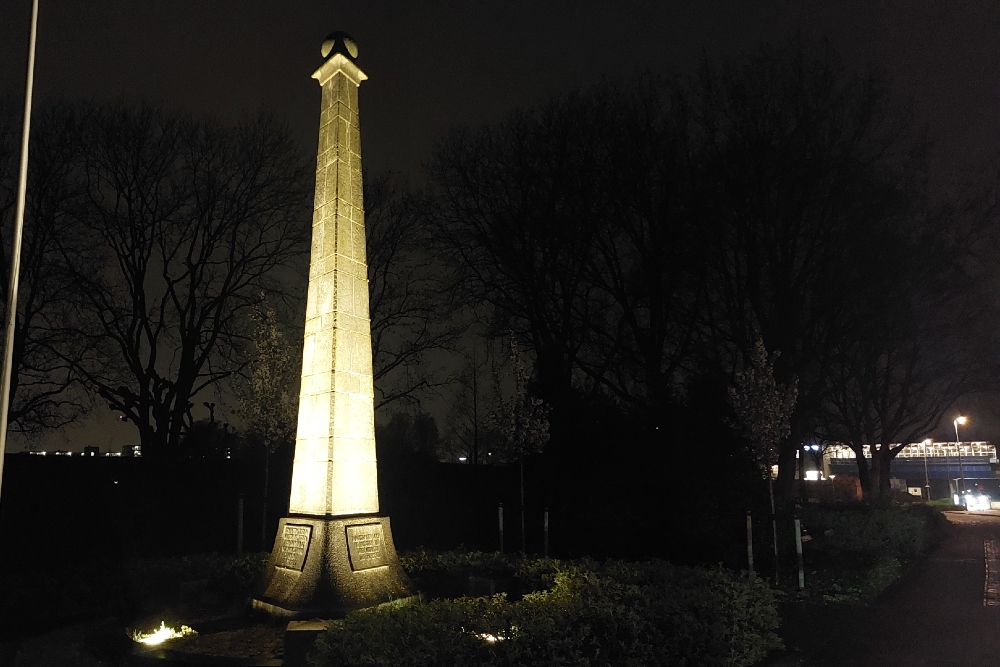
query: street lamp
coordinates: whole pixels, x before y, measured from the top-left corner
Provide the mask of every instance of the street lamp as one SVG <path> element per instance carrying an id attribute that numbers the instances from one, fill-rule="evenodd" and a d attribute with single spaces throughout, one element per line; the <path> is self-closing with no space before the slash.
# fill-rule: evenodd
<path id="1" fill-rule="evenodd" d="M 960 478 L 960 487 L 961 485 L 960 493 L 964 494 L 965 490 L 964 471 L 962 460 L 961 446 L 961 442 L 959 438 L 959 434 L 958 425 L 960 424 L 964 425 L 968 421 L 965 416 L 960 415 L 953 421 L 956 437 L 956 444 L 958 451 L 958 455 Z"/>
<path id="2" fill-rule="evenodd" d="M 923 441 L 923 453 L 925 473 L 925 486 L 927 501 L 931 501 L 931 489 L 929 481 L 927 451 L 932 442 L 932 440 L 928 438 Z"/>

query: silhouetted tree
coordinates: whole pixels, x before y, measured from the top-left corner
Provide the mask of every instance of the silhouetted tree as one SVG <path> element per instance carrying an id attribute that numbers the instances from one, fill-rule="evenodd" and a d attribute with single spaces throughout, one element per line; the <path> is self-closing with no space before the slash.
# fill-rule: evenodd
<path id="1" fill-rule="evenodd" d="M 890 493 L 890 463 L 908 444 L 921 440 L 938 425 L 946 411 L 963 395 L 995 389 L 1000 371 L 996 335 L 997 302 L 988 283 L 973 276 L 975 243 L 994 222 L 985 209 L 976 205 L 963 211 L 952 204 L 881 232 L 890 239 L 869 235 L 866 275 L 879 289 L 855 304 L 853 338 L 840 347 L 831 358 L 828 395 L 824 407 L 824 427 L 827 437 L 849 444 L 856 454 L 860 483 L 867 499 L 887 499 Z M 871 468 L 863 452 L 867 445 L 871 454 Z"/>
<path id="2" fill-rule="evenodd" d="M 178 450 L 177 455 L 186 458 L 230 458 L 234 449 L 239 446 L 239 439 L 237 435 L 227 424 L 216 421 L 213 417 L 196 420 L 184 431 Z"/>
<path id="3" fill-rule="evenodd" d="M 487 324 L 490 335 L 500 338 L 512 331 L 534 353 L 541 393 L 556 405 L 571 388 L 573 364 L 584 334 L 579 311 L 587 309 L 586 264 L 602 214 L 601 176 L 604 172 L 602 156 L 597 153 L 603 131 L 594 120 L 595 109 L 587 100 L 559 100 L 535 112 L 517 112 L 502 123 L 475 131 L 456 129 L 437 144 L 429 169 L 433 193 L 431 214 L 439 249 L 448 259 L 459 296 Z"/>
<path id="4" fill-rule="evenodd" d="M 174 450 L 190 420 L 194 397 L 228 379 L 246 361 L 239 348 L 248 336 L 248 314 L 261 290 L 279 294 L 281 272 L 303 261 L 306 256 L 308 184 L 304 165 L 286 127 L 264 113 L 227 128 L 149 106 L 87 106 L 79 127 L 81 151 L 73 167 L 83 188 L 82 200 L 73 212 L 86 244 L 63 245 L 63 259 L 78 287 L 78 326 L 99 351 L 85 363 L 74 365 L 86 384 L 137 425 L 144 455 L 159 456 Z"/>
<path id="5" fill-rule="evenodd" d="M 35 433 L 73 423 L 87 406 L 86 396 L 79 385 L 79 378 L 72 365 L 87 352 L 85 341 L 78 335 L 72 316 L 72 279 L 64 269 L 56 242 L 75 236 L 67 210 L 73 206 L 80 194 L 73 172 L 78 146 L 75 132 L 79 119 L 70 107 L 56 106 L 36 111 L 32 129 L 20 277 L 11 384 L 9 421 L 12 429 L 25 433 Z M 0 101 L 0 260 L 0 312 L 9 301 L 10 244 L 13 234 L 20 148 L 21 119 L 13 104 L 6 100 Z"/>
<path id="6" fill-rule="evenodd" d="M 410 457 L 417 457 L 425 460 L 438 461 L 440 438 L 435 418 L 427 412 L 415 411 L 411 413 L 401 411 L 393 413 L 387 424 L 377 425 L 376 438 L 379 460 L 396 461 Z"/>
<path id="7" fill-rule="evenodd" d="M 773 372 L 780 384 L 798 378 L 798 399 L 791 423 L 791 435 L 780 445 L 778 485 L 784 496 L 790 495 L 797 445 L 815 430 L 828 391 L 831 356 L 854 339 L 858 301 L 870 301 L 879 288 L 867 275 L 870 240 L 884 230 L 902 224 L 913 213 L 914 189 L 925 170 L 926 141 L 914 128 L 908 108 L 892 101 L 884 75 L 874 70 L 848 71 L 828 46 L 816 53 L 795 40 L 784 48 L 763 47 L 750 57 L 726 60 L 721 67 L 705 62 L 693 87 L 692 114 L 700 165 L 701 217 L 711 250 L 706 256 L 712 307 L 705 311 L 702 340 L 710 363 L 731 367 L 734 359 L 751 357 L 759 334 L 768 350 L 781 351 Z"/>
<path id="8" fill-rule="evenodd" d="M 444 289 L 442 277 L 444 272 L 430 249 L 425 227 L 421 225 L 416 199 L 399 176 L 394 174 L 376 176 L 365 174 L 364 193 L 374 381 L 377 394 L 376 409 L 396 403 L 417 404 L 428 390 L 435 390 L 445 383 L 443 373 L 432 361 L 433 354 L 450 348 L 463 330 Z"/>
<path id="9" fill-rule="evenodd" d="M 493 458 L 493 449 L 498 451 L 499 435 L 492 416 L 497 410 L 498 396 L 494 379 L 494 371 L 485 355 L 474 348 L 470 355 L 464 357 L 465 364 L 453 382 L 454 391 L 447 420 L 447 443 L 454 458 L 463 457 L 471 464 L 489 463 Z"/>
<path id="10" fill-rule="evenodd" d="M 454 268 L 453 282 L 461 299 L 487 324 L 489 334 L 498 339 L 510 331 L 533 354 L 539 394 L 558 414 L 567 397 L 583 385 L 612 396 L 626 407 L 656 413 L 656 406 L 674 398 L 682 364 L 690 352 L 701 285 L 698 234 L 689 199 L 692 189 L 686 108 L 679 88 L 672 82 L 645 75 L 623 85 L 607 82 L 591 91 L 557 99 L 535 110 L 516 112 L 502 122 L 476 131 L 457 129 L 437 144 L 429 169 L 432 195 L 431 216 L 439 246 Z"/>

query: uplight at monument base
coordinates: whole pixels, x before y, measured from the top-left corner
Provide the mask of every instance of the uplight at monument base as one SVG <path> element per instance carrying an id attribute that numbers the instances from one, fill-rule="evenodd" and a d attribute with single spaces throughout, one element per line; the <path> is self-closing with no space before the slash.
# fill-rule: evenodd
<path id="1" fill-rule="evenodd" d="M 197 634 L 190 626 L 181 625 L 179 630 L 165 626 L 165 622 L 161 621 L 160 628 L 148 634 L 137 631 L 133 632 L 133 640 L 139 643 L 150 645 L 157 645 L 162 643 L 167 640 Z"/>

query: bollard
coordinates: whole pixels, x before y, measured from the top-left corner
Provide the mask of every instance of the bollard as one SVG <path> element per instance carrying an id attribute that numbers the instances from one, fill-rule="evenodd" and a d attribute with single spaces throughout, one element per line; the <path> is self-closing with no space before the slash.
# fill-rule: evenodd
<path id="1" fill-rule="evenodd" d="M 800 519 L 796 516 L 794 519 L 795 540 L 798 570 L 798 586 L 799 590 L 804 590 L 804 569 Z"/>

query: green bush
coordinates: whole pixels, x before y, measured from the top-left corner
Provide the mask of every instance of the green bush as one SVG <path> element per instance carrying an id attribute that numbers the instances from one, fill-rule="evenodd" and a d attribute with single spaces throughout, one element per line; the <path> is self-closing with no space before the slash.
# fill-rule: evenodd
<path id="1" fill-rule="evenodd" d="M 427 605 L 361 611 L 335 623 L 321 636 L 309 661 L 316 666 L 382 665 L 400 667 L 441 665 L 498 666 L 540 665 L 569 666 L 658 665 L 741 666 L 754 664 L 781 643 L 775 632 L 779 621 L 769 587 L 761 580 L 746 580 L 743 575 L 721 569 L 684 568 L 657 561 L 635 564 L 612 562 L 599 564 L 587 561 L 559 566 L 552 588 L 526 595 L 520 602 L 510 603 L 502 596 L 433 601 Z"/>
<path id="2" fill-rule="evenodd" d="M 246 593 L 262 575 L 266 564 L 267 553 L 251 553 L 239 556 L 210 553 L 163 559 L 143 559 L 135 561 L 129 565 L 129 578 L 134 594 L 141 599 L 154 598 L 163 594 L 174 595 L 181 583 L 205 579 L 208 588 L 224 596 L 236 596 Z"/>
<path id="3" fill-rule="evenodd" d="M 901 567 L 900 562 L 895 558 L 889 557 L 882 560 L 870 569 L 866 573 L 861 585 L 861 593 L 864 598 L 870 599 L 876 597 L 882 593 L 885 589 L 899 578 L 901 574 Z"/>
<path id="4" fill-rule="evenodd" d="M 431 597 L 459 597 L 465 591 L 464 580 L 471 576 L 497 580 L 508 580 L 512 582 L 514 591 L 529 592 L 550 588 L 560 563 L 555 559 L 538 557 L 528 557 L 522 554 L 507 554 L 496 552 L 479 552 L 463 550 L 440 552 L 423 549 L 418 549 L 400 554 L 401 564 L 411 578 L 421 586 L 423 592 Z"/>
<path id="5" fill-rule="evenodd" d="M 916 557 L 924 550 L 926 516 L 922 516 L 923 509 L 894 507 L 874 508 L 861 505 L 837 506 L 811 506 L 803 509 L 802 520 L 817 541 L 810 548 L 827 552 L 844 558 L 873 563 L 889 558 L 905 561 Z"/>
<path id="6" fill-rule="evenodd" d="M 952 498 L 946 497 L 927 502 L 926 505 L 935 508 L 940 511 L 963 511 L 967 509 L 962 505 L 958 505 L 954 504 Z"/>

